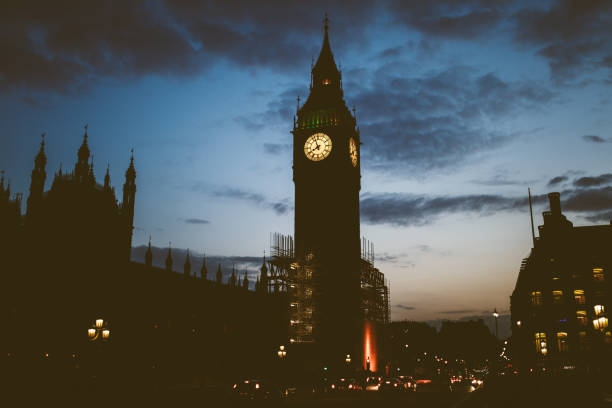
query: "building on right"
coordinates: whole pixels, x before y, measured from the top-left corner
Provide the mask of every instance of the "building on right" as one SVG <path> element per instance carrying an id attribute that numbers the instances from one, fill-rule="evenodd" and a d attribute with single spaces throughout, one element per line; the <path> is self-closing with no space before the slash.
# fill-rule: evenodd
<path id="1" fill-rule="evenodd" d="M 533 236 L 533 247 L 528 257 L 522 261 L 515 288 L 511 296 L 513 368 L 523 373 L 546 371 L 565 371 L 598 372 L 610 370 L 612 359 L 612 335 L 609 321 L 612 293 L 612 224 L 576 227 L 561 212 L 560 193 L 554 192 L 548 195 L 551 210 L 543 212 L 544 223 L 538 227 L 539 237 Z"/>

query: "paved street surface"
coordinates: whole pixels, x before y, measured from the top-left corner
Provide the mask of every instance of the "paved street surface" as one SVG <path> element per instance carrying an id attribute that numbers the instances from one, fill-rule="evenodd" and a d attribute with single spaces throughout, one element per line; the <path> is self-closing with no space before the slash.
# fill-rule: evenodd
<path id="1" fill-rule="evenodd" d="M 472 393 L 450 392 L 408 392 L 397 394 L 385 394 L 361 391 L 333 394 L 308 395 L 274 401 L 255 402 L 251 401 L 238 401 L 232 398 L 229 392 L 216 388 L 201 388 L 197 386 L 181 386 L 166 390 L 143 389 L 135 390 L 128 387 L 112 392 L 103 389 L 83 390 L 79 392 L 59 392 L 52 387 L 45 390 L 38 389 L 28 390 L 13 390 L 1 395 L 0 406 L 54 406 L 155 407 L 276 407 L 289 408 L 326 407 L 343 408 L 376 407 L 473 408 L 506 408 L 515 407 L 519 408 L 574 407 L 612 408 L 612 383 L 606 379 L 595 377 L 584 378 L 564 377 L 511 377 L 490 380 L 480 389 Z"/>

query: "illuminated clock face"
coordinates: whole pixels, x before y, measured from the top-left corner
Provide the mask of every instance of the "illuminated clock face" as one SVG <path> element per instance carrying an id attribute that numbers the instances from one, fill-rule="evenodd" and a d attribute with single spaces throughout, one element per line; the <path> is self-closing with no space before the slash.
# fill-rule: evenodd
<path id="1" fill-rule="evenodd" d="M 358 155 L 357 146 L 355 140 L 351 137 L 349 140 L 349 150 L 351 161 L 353 166 L 356 167 L 358 162 Z"/>
<path id="2" fill-rule="evenodd" d="M 315 133 L 308 138 L 305 143 L 304 148 L 305 154 L 307 158 L 313 161 L 320 161 L 326 158 L 330 154 L 332 146 L 331 140 L 329 136 L 323 133 Z"/>

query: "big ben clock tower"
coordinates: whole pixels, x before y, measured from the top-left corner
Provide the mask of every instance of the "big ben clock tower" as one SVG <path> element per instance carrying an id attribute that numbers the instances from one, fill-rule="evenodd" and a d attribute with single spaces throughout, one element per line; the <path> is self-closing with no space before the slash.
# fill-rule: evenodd
<path id="1" fill-rule="evenodd" d="M 348 109 L 343 98 L 342 77 L 337 67 L 329 44 L 328 23 L 326 17 L 323 45 L 316 63 L 312 68 L 310 91 L 307 101 L 298 110 L 293 129 L 293 177 L 295 188 L 295 254 L 298 262 L 312 264 L 312 334 L 319 354 L 325 364 L 336 365 L 349 354 L 353 356 L 354 362 L 358 364 L 362 320 L 360 314 L 360 230 L 359 207 L 360 177 L 360 137 L 355 118 Z"/>

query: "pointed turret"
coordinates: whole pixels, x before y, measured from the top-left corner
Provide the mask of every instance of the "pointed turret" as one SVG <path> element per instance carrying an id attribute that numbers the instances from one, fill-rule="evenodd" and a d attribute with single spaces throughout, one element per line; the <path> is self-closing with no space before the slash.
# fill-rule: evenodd
<path id="1" fill-rule="evenodd" d="M 167 257 L 165 262 L 166 270 L 167 272 L 171 272 L 173 271 L 172 266 L 173 268 L 173 262 L 171 254 L 171 243 L 170 243 L 168 248 L 168 252 Z"/>
<path id="2" fill-rule="evenodd" d="M 130 163 L 126 173 L 126 180 L 123 187 L 123 193 L 122 212 L 125 218 L 126 236 L 125 248 L 127 261 L 130 259 L 133 233 L 134 207 L 136 188 L 135 180 L 136 176 L 136 172 L 134 166 L 134 151 L 132 148 L 131 153 Z"/>
<path id="3" fill-rule="evenodd" d="M 328 88 L 341 89 L 341 76 L 334 58 L 329 41 L 329 36 L 328 32 L 329 26 L 329 21 L 325 13 L 324 26 L 324 37 L 322 47 L 318 58 L 312 69 L 312 87 L 316 89 L 319 88 Z"/>
<path id="4" fill-rule="evenodd" d="M 89 171 L 89 161 L 90 151 L 88 145 L 88 132 L 87 134 L 88 125 L 84 125 L 85 130 L 82 143 L 78 151 L 78 159 L 76 165 L 75 164 L 74 176 L 77 181 L 83 182 L 88 179 Z"/>
<path id="5" fill-rule="evenodd" d="M 39 151 L 34 160 L 34 167 L 31 174 L 31 178 L 30 193 L 27 200 L 27 216 L 30 221 L 42 200 L 43 193 L 46 176 L 46 166 L 47 160 L 44 148 L 45 148 L 45 132 L 41 136 L 41 143 Z"/>
<path id="6" fill-rule="evenodd" d="M 236 287 L 236 279 L 235 268 L 233 265 L 232 269 L 232 273 L 229 280 L 229 286 L 232 287 Z"/>
<path id="7" fill-rule="evenodd" d="M 110 173 L 109 166 L 110 166 L 107 162 L 107 168 L 106 173 L 104 179 L 104 190 L 108 192 L 112 191 L 111 190 L 110 179 Z"/>
<path id="8" fill-rule="evenodd" d="M 184 275 L 189 276 L 190 276 L 191 272 L 191 266 L 189 249 L 187 249 L 186 260 L 185 258 L 184 269 Z"/>
<path id="9" fill-rule="evenodd" d="M 206 258 L 205 254 L 203 255 L 202 266 L 200 271 L 200 275 L 202 279 L 207 279 L 207 275 Z"/>
<path id="10" fill-rule="evenodd" d="M 145 266 L 148 268 L 152 268 L 152 256 L 151 241 L 151 237 L 149 237 L 148 247 L 145 256 Z"/>
<path id="11" fill-rule="evenodd" d="M 91 159 L 89 168 L 88 177 L 88 181 L 91 185 L 95 185 L 94 165 L 94 155 L 91 155 Z"/>
<path id="12" fill-rule="evenodd" d="M 266 265 L 266 261 L 265 252 L 264 250 L 264 255 L 262 265 L 260 269 L 259 288 L 260 291 L 267 292 L 268 286 L 268 269 Z"/>
<path id="13" fill-rule="evenodd" d="M 243 279 L 242 283 L 242 287 L 246 289 L 250 288 L 249 287 L 248 272 L 249 271 L 245 270 Z"/>
<path id="14" fill-rule="evenodd" d="M 5 178 L 4 177 L 4 170 L 0 170 L 0 200 L 4 201 L 8 201 L 8 198 L 5 193 L 4 182 Z"/>
<path id="15" fill-rule="evenodd" d="M 354 126 L 354 119 L 343 100 L 342 76 L 337 66 L 331 49 L 329 37 L 329 26 L 327 16 L 325 14 L 323 43 L 318 57 L 311 70 L 311 80 L 310 93 L 306 101 L 298 110 L 295 122 L 294 129 L 311 129 L 315 127 L 332 127 L 344 125 Z"/>
<path id="16" fill-rule="evenodd" d="M 219 286 L 222 282 L 222 277 L 221 266 L 222 265 L 218 264 L 218 267 L 216 275 L 216 282 Z"/>

